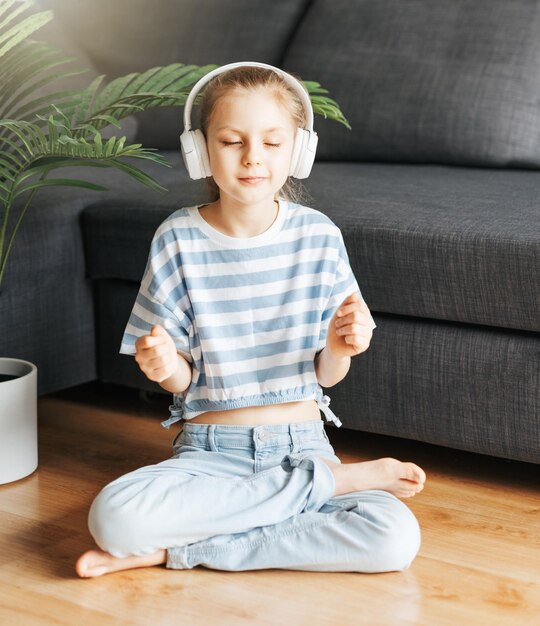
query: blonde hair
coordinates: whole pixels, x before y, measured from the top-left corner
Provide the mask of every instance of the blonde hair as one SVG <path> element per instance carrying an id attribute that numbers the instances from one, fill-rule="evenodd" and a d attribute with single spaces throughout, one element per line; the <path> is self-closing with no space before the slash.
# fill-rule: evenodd
<path id="1" fill-rule="evenodd" d="M 304 127 L 306 123 L 306 117 L 303 104 L 297 93 L 273 70 L 257 67 L 245 66 L 232 69 L 216 76 L 209 82 L 205 89 L 200 102 L 200 127 L 206 138 L 211 117 L 219 100 L 229 92 L 235 89 L 255 90 L 261 88 L 268 89 L 273 97 L 289 112 L 296 127 Z M 279 197 L 297 203 L 307 202 L 309 196 L 303 186 L 298 180 L 288 177 L 287 181 L 278 193 Z M 219 196 L 219 189 L 212 177 L 205 179 L 212 197 L 211 201 L 217 200 Z"/>

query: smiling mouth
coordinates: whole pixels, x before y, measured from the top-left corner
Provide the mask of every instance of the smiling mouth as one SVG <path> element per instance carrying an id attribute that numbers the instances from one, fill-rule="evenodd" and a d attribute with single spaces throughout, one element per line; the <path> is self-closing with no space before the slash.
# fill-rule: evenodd
<path id="1" fill-rule="evenodd" d="M 264 177 L 247 177 L 243 178 L 240 178 L 239 180 L 246 183 L 253 184 L 266 180 L 266 178 Z"/>

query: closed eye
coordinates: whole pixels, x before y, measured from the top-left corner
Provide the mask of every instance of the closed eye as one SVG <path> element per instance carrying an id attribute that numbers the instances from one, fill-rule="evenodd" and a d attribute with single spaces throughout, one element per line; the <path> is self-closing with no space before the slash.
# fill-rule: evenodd
<path id="1" fill-rule="evenodd" d="M 222 140 L 221 143 L 226 146 L 236 145 L 240 145 L 242 143 L 241 141 L 231 142 Z M 272 143 L 266 142 L 265 145 L 271 147 L 279 147 L 282 145 L 279 143 Z"/>

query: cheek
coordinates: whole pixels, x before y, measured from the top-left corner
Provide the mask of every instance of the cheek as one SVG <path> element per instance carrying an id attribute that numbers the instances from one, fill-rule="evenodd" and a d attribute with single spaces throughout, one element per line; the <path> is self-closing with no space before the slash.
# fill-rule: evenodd
<path id="1" fill-rule="evenodd" d="M 282 152 L 279 156 L 275 157 L 275 161 L 276 171 L 278 171 L 281 176 L 287 177 L 289 173 L 292 156 L 293 151 L 292 146 L 287 150 Z"/>
<path id="2" fill-rule="evenodd" d="M 227 171 L 227 169 L 230 169 L 231 162 L 231 158 L 229 157 L 221 151 L 211 147 L 208 148 L 208 153 L 210 165 L 213 172 L 220 172 Z"/>

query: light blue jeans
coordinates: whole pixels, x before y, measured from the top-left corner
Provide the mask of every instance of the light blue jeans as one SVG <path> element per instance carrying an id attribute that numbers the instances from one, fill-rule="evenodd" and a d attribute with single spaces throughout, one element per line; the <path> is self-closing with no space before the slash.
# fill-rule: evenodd
<path id="1" fill-rule="evenodd" d="M 287 424 L 254 426 L 185 424 L 171 459 L 139 469 L 119 478 L 105 487 L 94 500 L 89 513 L 89 528 L 98 546 L 117 557 L 149 554 L 167 548 L 167 568 L 186 569 L 201 565 L 209 568 L 234 571 L 273 568 L 320 571 L 386 572 L 406 569 L 417 554 L 420 544 L 420 531 L 416 518 L 405 504 L 386 491 L 370 490 L 333 497 L 335 484 L 332 472 L 320 457 L 339 462 L 324 430 L 323 421 L 317 420 Z"/>

